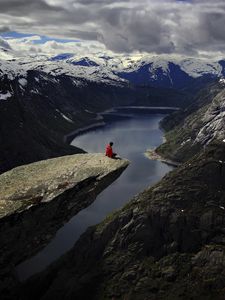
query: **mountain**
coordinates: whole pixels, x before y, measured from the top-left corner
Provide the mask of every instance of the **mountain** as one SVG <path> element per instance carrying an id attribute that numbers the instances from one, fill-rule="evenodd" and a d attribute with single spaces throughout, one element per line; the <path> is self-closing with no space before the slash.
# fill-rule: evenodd
<path id="1" fill-rule="evenodd" d="M 201 82 L 210 82 L 218 78 L 225 76 L 225 63 L 223 60 L 217 61 L 209 61 L 193 58 L 179 58 L 170 59 L 167 57 L 162 58 L 158 57 L 145 57 L 137 61 L 126 57 L 119 57 L 99 56 L 87 58 L 80 58 L 75 56 L 65 61 L 69 64 L 91 67 L 95 66 L 96 72 L 102 69 L 109 71 L 110 70 L 116 75 L 134 85 L 148 86 L 160 88 L 166 88 L 181 89 L 190 88 L 194 85 L 202 87 Z"/>
<path id="2" fill-rule="evenodd" d="M 151 85 L 157 87 L 171 87 L 179 89 L 188 86 L 193 80 L 193 78 L 185 72 L 177 65 L 173 63 L 169 62 L 168 64 L 168 68 L 165 70 L 161 67 L 154 68 L 153 63 L 149 64 L 144 64 L 134 71 L 128 72 L 123 72 L 119 73 L 120 77 L 121 77 L 135 84 L 142 85 Z"/>
<path id="3" fill-rule="evenodd" d="M 153 87 L 179 89 L 190 88 L 194 83 L 200 79 L 208 82 L 221 77 L 225 76 L 225 60 L 216 61 L 204 59 L 170 56 L 142 56 L 138 57 L 125 55 L 109 55 L 102 53 L 91 54 L 88 56 L 82 56 L 75 53 L 62 53 L 54 56 L 46 55 L 36 55 L 26 54 L 10 49 L 3 40 L 0 50 L 0 61 L 4 60 L 6 64 L 13 61 L 24 70 L 40 70 L 53 74 L 51 75 L 65 74 L 85 79 L 88 78 L 93 81 L 102 81 L 110 83 L 113 81 L 120 82 L 127 82 L 134 85 L 145 85 Z"/>
<path id="4" fill-rule="evenodd" d="M 204 79 L 209 81 L 214 79 L 225 75 L 223 67 L 223 61 L 210 63 L 203 60 L 193 59 L 189 59 L 175 60 L 171 61 L 164 59 L 154 58 L 150 60 L 149 59 L 140 61 L 139 63 L 133 66 L 118 73 L 124 79 L 128 80 L 134 84 L 142 84 L 149 85 L 157 87 L 169 87 L 177 89 L 182 89 L 186 87 L 190 87 L 197 79 Z"/>
<path id="5" fill-rule="evenodd" d="M 174 161 L 182 162 L 187 160 L 204 148 L 214 140 L 218 140 L 222 141 L 225 137 L 225 101 L 224 103 L 225 95 L 225 82 L 222 78 L 218 83 L 210 85 L 199 93 L 196 98 L 190 106 L 168 117 L 162 122 L 162 126 L 167 132 L 165 136 L 167 141 L 157 149 L 156 148 L 157 153 Z"/>
<path id="6" fill-rule="evenodd" d="M 98 64 L 94 61 L 89 59 L 90 58 L 85 57 L 87 58 L 82 58 L 82 59 L 77 61 L 71 62 L 73 65 L 78 65 L 86 67 L 97 67 L 100 65 Z"/>
<path id="7" fill-rule="evenodd" d="M 119 77 L 126 80 L 130 83 L 136 85 L 146 85 L 154 87 L 167 88 L 182 89 L 191 86 L 196 81 L 200 79 L 206 81 L 211 81 L 217 78 L 223 77 L 225 74 L 224 67 L 225 63 L 223 60 L 217 61 L 209 61 L 193 58 L 180 58 L 168 59 L 168 57 L 144 57 L 138 60 L 138 61 L 128 57 L 122 57 L 98 56 L 81 58 L 75 56 L 65 61 L 69 64 L 91 67 L 96 67 L 96 73 L 101 69 L 109 71 L 110 70 Z"/>
<path id="8" fill-rule="evenodd" d="M 74 56 L 74 54 L 68 53 L 64 53 L 57 55 L 51 58 L 50 57 L 50 61 L 58 61 L 68 59 Z"/>

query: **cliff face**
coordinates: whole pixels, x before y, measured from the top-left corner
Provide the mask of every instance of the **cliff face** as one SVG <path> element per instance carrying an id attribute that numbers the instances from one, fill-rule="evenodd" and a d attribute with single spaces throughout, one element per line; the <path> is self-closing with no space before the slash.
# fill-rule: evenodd
<path id="1" fill-rule="evenodd" d="M 124 160 L 116 160 L 105 157 L 103 154 L 78 154 L 71 156 L 66 156 L 39 162 L 19 167 L 0 175 L 0 238 L 1 242 L 0 253 L 0 275 L 1 279 L 0 284 L 1 299 L 15 298 L 15 294 L 11 297 L 11 292 L 16 285 L 16 279 L 14 273 L 14 266 L 33 255 L 43 247 L 51 240 L 58 229 L 67 221 L 81 210 L 91 204 L 99 193 L 116 179 L 128 165 L 128 161 Z"/>
<path id="2" fill-rule="evenodd" d="M 186 161 L 199 152 L 203 148 L 207 146 L 214 139 L 222 141 L 225 137 L 224 124 L 225 126 L 225 90 L 223 82 L 210 86 L 202 91 L 196 98 L 192 105 L 186 109 L 182 111 L 170 116 L 162 122 L 162 127 L 166 129 L 167 131 L 165 135 L 166 139 L 165 143 L 158 147 L 156 151 L 163 156 L 170 159 L 180 162 Z"/>
<path id="3" fill-rule="evenodd" d="M 30 279 L 21 289 L 22 299 L 133 299 L 224 299 L 225 279 L 225 189 L 224 185 L 225 175 L 225 144 L 218 142 L 209 144 L 206 150 L 176 170 L 165 176 L 161 182 L 137 196 L 120 211 L 110 216 L 98 226 L 90 228 L 80 239 L 72 250 L 44 272 Z"/>

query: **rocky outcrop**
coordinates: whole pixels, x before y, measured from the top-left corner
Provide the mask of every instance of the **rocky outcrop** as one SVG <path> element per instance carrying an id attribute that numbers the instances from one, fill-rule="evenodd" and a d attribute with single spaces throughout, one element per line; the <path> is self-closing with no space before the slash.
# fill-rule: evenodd
<path id="1" fill-rule="evenodd" d="M 162 122 L 162 127 L 166 129 L 167 131 L 165 135 L 167 141 L 155 150 L 159 155 L 177 162 L 182 162 L 186 161 L 199 152 L 203 148 L 207 146 L 214 139 L 222 141 L 225 137 L 224 124 L 225 126 L 225 107 L 224 103 L 225 97 L 225 89 L 223 84 L 219 83 L 208 86 L 208 88 L 203 90 L 198 96 L 193 104 L 189 107 L 181 112 L 177 112 L 173 115 L 170 116 Z"/>
<path id="2" fill-rule="evenodd" d="M 16 284 L 14 273 L 14 266 L 37 252 L 49 242 L 60 227 L 73 216 L 81 210 L 91 204 L 99 193 L 116 179 L 128 165 L 128 160 L 119 160 L 107 158 L 102 154 L 79 154 L 42 161 L 19 167 L 5 173 L 0 176 L 0 237 L 1 244 L 0 249 L 0 283 L 1 299 L 5 299 L 10 298 L 10 292 Z"/>
<path id="3" fill-rule="evenodd" d="M 30 279 L 21 289 L 21 299 L 94 299 L 125 299 L 129 300 L 144 299 L 215 299 L 220 300 L 224 299 L 225 279 L 225 158 L 225 143 L 217 142 L 211 144 L 199 155 L 169 174 L 165 176 L 161 182 L 137 196 L 121 210 L 109 216 L 99 225 L 91 228 L 83 235 L 72 250 L 44 272 Z"/>

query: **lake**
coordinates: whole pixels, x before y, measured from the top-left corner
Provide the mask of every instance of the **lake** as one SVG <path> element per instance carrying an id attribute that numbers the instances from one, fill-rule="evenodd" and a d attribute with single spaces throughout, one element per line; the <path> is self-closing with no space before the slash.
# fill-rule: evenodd
<path id="1" fill-rule="evenodd" d="M 144 153 L 147 149 L 156 147 L 162 143 L 163 139 L 163 134 L 159 127 L 159 122 L 165 115 L 146 110 L 142 110 L 132 111 L 120 109 L 120 110 L 110 113 L 104 115 L 105 122 L 105 126 L 90 130 L 78 136 L 73 140 L 72 144 L 89 152 L 104 152 L 106 144 L 113 140 L 114 143 L 113 150 L 121 156 L 130 160 L 130 165 L 115 182 L 103 191 L 89 207 L 81 211 L 59 230 L 51 242 L 42 250 L 36 255 L 17 266 L 17 274 L 22 281 L 34 274 L 43 270 L 52 262 L 71 249 L 76 241 L 85 230 L 89 227 L 100 222 L 110 213 L 126 204 L 132 197 L 158 181 L 168 172 L 174 168 L 159 161 L 154 161 L 147 158 Z"/>

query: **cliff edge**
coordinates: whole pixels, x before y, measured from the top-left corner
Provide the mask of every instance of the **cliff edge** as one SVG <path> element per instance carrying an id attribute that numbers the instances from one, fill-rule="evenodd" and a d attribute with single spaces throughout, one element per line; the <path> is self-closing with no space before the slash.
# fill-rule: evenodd
<path id="1" fill-rule="evenodd" d="M 96 182 L 96 184 L 102 180 L 107 175 L 116 171 L 122 170 L 128 166 L 128 161 L 124 160 L 118 160 L 110 159 L 101 154 L 77 154 L 53 159 L 45 160 L 35 163 L 18 167 L 1 175 L 0 176 L 0 218 L 29 209 L 30 207 L 49 202 L 67 191 L 74 189 L 79 189 L 79 186 L 87 180 Z"/>
<path id="2" fill-rule="evenodd" d="M 100 192 L 114 181 L 130 163 L 126 160 L 122 160 L 111 159 L 101 154 L 75 154 L 77 155 L 67 156 L 46 160 L 19 167 L 0 175 L 0 239 L 1 243 L 0 252 L 0 290 L 2 299 L 10 299 L 11 292 L 17 284 L 17 280 L 15 276 L 15 266 L 39 251 L 52 239 L 59 228 L 72 217 L 80 211 L 92 203 Z"/>

